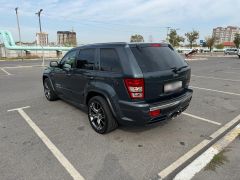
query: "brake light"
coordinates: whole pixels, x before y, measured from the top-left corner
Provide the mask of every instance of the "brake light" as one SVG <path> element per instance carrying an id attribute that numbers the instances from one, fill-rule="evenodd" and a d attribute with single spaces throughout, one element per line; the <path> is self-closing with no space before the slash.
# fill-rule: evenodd
<path id="1" fill-rule="evenodd" d="M 154 47 L 160 47 L 162 45 L 158 44 L 152 44 L 149 46 Z"/>
<path id="2" fill-rule="evenodd" d="M 131 98 L 134 99 L 143 99 L 144 97 L 144 79 L 142 78 L 127 78 L 129 79 L 124 79 L 125 85 Z"/>

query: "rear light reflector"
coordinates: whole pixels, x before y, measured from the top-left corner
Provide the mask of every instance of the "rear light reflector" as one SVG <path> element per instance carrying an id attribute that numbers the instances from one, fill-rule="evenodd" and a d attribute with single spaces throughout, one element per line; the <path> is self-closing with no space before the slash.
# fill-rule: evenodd
<path id="1" fill-rule="evenodd" d="M 160 47 L 162 45 L 158 44 L 152 44 L 149 46 L 154 47 Z"/>
<path id="2" fill-rule="evenodd" d="M 124 79 L 125 85 L 131 98 L 134 99 L 143 99 L 144 97 L 144 79 L 142 78 L 126 78 L 128 79 Z"/>
<path id="3" fill-rule="evenodd" d="M 158 110 L 149 111 L 149 115 L 152 117 L 156 117 L 160 115 L 161 114 L 161 110 L 160 109 L 156 109 Z"/>

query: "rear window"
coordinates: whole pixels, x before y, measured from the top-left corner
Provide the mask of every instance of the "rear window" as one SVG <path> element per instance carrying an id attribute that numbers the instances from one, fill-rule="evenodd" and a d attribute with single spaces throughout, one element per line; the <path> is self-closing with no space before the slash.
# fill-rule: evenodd
<path id="1" fill-rule="evenodd" d="M 119 58 L 117 53 L 115 49 L 111 48 L 107 48 L 105 49 L 100 49 L 100 63 L 101 71 L 106 71 L 117 72 L 121 72 L 121 67 L 119 62 Z"/>
<path id="2" fill-rule="evenodd" d="M 168 70 L 172 68 L 179 68 L 183 66 L 186 66 L 187 64 L 180 55 L 176 52 L 175 52 L 171 46 L 168 46 L 164 45 L 166 46 L 156 47 L 152 47 L 148 46 L 142 47 L 131 47 L 131 49 L 139 65 L 143 72 L 151 72 L 164 70 Z"/>

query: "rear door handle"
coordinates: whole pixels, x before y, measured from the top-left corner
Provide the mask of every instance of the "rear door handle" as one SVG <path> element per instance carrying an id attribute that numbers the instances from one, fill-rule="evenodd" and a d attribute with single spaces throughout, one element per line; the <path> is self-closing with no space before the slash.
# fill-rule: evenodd
<path id="1" fill-rule="evenodd" d="M 95 78 L 92 76 L 88 76 L 88 79 L 93 80 Z"/>

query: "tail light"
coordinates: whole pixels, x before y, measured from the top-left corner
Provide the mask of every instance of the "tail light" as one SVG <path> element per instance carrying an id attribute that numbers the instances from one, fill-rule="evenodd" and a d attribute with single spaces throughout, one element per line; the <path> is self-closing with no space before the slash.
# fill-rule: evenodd
<path id="1" fill-rule="evenodd" d="M 126 78 L 128 79 L 124 79 L 125 85 L 131 98 L 134 99 L 143 99 L 144 97 L 144 79 L 142 78 Z"/>

